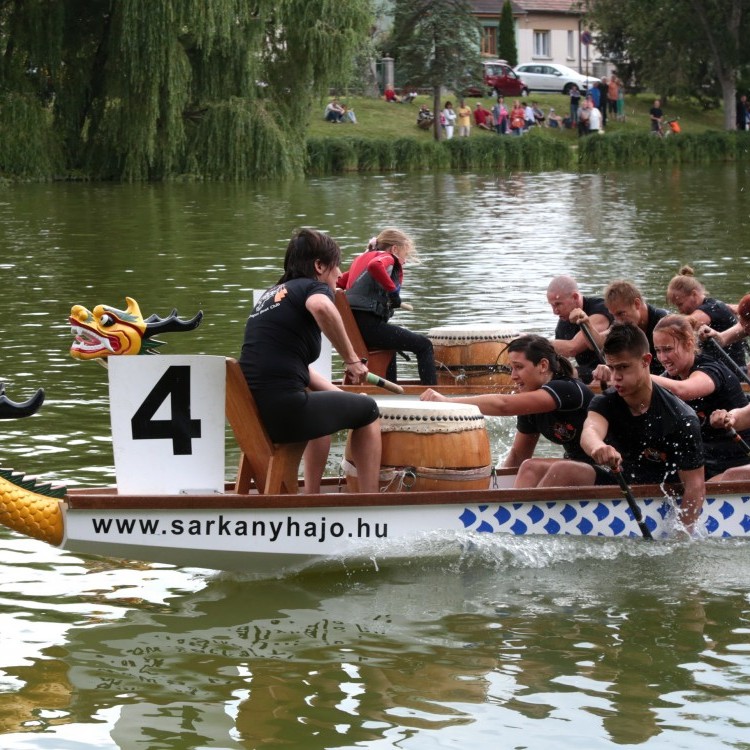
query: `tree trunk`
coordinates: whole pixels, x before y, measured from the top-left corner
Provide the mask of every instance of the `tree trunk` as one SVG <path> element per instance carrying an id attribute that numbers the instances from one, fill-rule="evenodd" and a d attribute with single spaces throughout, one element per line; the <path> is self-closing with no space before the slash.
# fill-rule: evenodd
<path id="1" fill-rule="evenodd" d="M 743 8 L 743 0 L 728 0 L 726 19 L 727 25 L 727 33 L 731 46 L 731 50 L 722 49 L 714 29 L 709 22 L 702 0 L 691 0 L 691 4 L 700 23 L 703 28 L 709 51 L 722 89 L 725 130 L 736 130 L 736 99 L 737 57 L 740 43 L 739 32 Z M 724 61 L 728 55 L 732 61 L 728 64 Z"/>
<path id="2" fill-rule="evenodd" d="M 725 131 L 736 130 L 737 125 L 736 83 L 733 75 L 728 78 L 720 77 L 723 101 L 724 121 Z"/>
<path id="3" fill-rule="evenodd" d="M 433 89 L 433 109 L 434 117 L 433 126 L 434 138 L 436 141 L 440 141 L 442 136 L 442 130 L 440 122 L 440 98 L 441 90 L 440 86 L 435 86 Z"/>

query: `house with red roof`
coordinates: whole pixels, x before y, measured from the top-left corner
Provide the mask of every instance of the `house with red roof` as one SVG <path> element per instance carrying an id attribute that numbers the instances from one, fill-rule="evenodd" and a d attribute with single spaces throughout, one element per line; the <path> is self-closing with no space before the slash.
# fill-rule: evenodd
<path id="1" fill-rule="evenodd" d="M 516 42 L 519 63 L 541 61 L 566 65 L 582 73 L 599 77 L 607 74 L 607 66 L 593 43 L 585 44 L 589 39 L 580 0 L 511 0 L 516 32 Z M 498 29 L 503 0 L 471 0 L 474 13 L 482 27 L 481 52 L 487 58 L 496 58 L 502 54 L 498 49 Z"/>

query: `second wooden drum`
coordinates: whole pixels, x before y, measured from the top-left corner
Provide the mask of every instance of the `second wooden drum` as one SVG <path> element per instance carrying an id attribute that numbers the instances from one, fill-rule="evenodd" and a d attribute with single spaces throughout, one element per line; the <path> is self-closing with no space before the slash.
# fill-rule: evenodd
<path id="1" fill-rule="evenodd" d="M 437 373 L 438 385 L 506 385 L 511 383 L 507 349 L 510 342 L 521 335 L 513 329 L 495 325 L 467 325 L 435 328 L 430 329 L 427 335 L 433 344 Z"/>

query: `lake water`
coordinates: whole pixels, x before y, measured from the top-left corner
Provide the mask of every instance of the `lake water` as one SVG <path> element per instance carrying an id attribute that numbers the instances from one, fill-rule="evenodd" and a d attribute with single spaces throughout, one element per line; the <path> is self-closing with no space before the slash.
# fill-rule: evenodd
<path id="1" fill-rule="evenodd" d="M 207 571 L 76 557 L 0 530 L 0 633 L 0 747 L 5 749 L 86 750 L 97 748 L 465 748 L 750 747 L 750 546 L 745 540 L 644 544 L 638 540 L 488 538 L 475 541 L 428 538 L 406 566 L 333 560 L 328 568 L 271 582 Z M 721 166 L 605 174 L 443 174 L 334 177 L 259 187 L 243 185 L 23 185 L 0 188 L 0 334 L 3 342 L 0 375 L 10 397 L 21 401 L 42 385 L 48 398 L 38 416 L 0 425 L 0 464 L 73 486 L 113 482 L 105 370 L 68 357 L 71 336 L 67 319 L 72 304 L 125 306 L 125 295 L 137 299 L 145 315 L 205 311 L 205 321 L 194 333 L 164 335 L 166 353 L 237 355 L 253 291 L 277 280 L 285 247 L 294 226 L 308 225 L 327 230 L 340 242 L 347 262 L 386 224 L 404 228 L 415 237 L 423 262 L 407 269 L 403 295 L 416 309 L 397 312 L 397 321 L 418 330 L 459 323 L 495 323 L 548 336 L 555 326 L 544 295 L 550 277 L 563 272 L 577 277 L 584 293 L 596 294 L 613 278 L 631 278 L 654 305 L 663 306 L 666 284 L 684 262 L 691 264 L 714 296 L 735 302 L 748 291 L 749 174 L 745 167 Z M 491 426 L 493 452 L 500 459 L 512 440 L 514 420 L 494 419 Z M 233 467 L 237 452 L 229 443 L 227 465 Z"/>

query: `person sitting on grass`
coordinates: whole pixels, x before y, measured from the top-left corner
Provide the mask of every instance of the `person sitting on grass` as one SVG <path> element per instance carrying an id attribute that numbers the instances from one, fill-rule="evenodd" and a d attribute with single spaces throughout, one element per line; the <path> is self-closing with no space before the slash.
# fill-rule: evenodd
<path id="1" fill-rule="evenodd" d="M 544 126 L 545 122 L 545 116 L 543 111 L 537 102 L 533 100 L 532 105 L 531 104 L 535 122 L 537 126 Z"/>
<path id="2" fill-rule="evenodd" d="M 329 122 L 336 123 L 342 122 L 344 115 L 344 109 L 340 104 L 337 99 L 334 99 L 327 104 L 324 113 L 324 119 Z"/>
<path id="3" fill-rule="evenodd" d="M 477 102 L 475 108 L 473 115 L 475 124 L 478 128 L 490 131 L 493 131 L 492 118 L 492 113 L 482 105 L 482 102 Z"/>
<path id="4" fill-rule="evenodd" d="M 401 99 L 397 96 L 393 87 L 391 86 L 387 86 L 384 93 L 384 98 L 387 103 L 400 103 Z"/>
<path id="5" fill-rule="evenodd" d="M 548 123 L 549 127 L 554 128 L 562 129 L 564 126 L 564 118 L 556 113 L 554 108 L 550 108 L 548 115 Z"/>
<path id="6" fill-rule="evenodd" d="M 434 116 L 430 109 L 426 105 L 422 104 L 418 112 L 416 124 L 421 129 L 428 130 L 433 124 L 434 120 Z"/>

